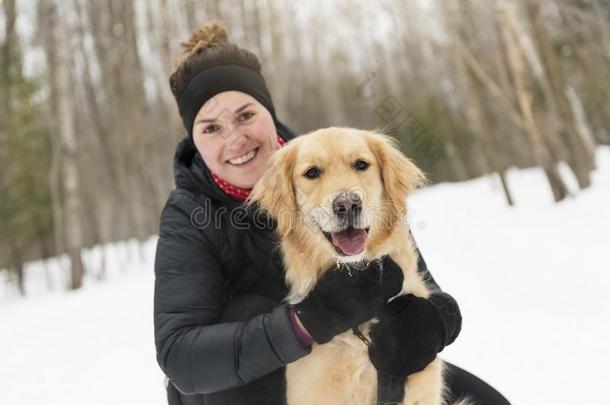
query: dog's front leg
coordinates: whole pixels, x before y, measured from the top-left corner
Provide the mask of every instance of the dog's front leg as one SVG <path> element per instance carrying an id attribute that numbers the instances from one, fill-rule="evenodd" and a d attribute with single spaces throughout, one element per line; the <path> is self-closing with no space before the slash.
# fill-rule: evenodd
<path id="1" fill-rule="evenodd" d="M 405 398 L 404 405 L 438 405 L 442 404 L 443 393 L 444 389 L 443 378 L 443 369 L 444 365 L 441 359 L 438 357 L 421 371 L 410 375 L 407 379 L 405 390 Z"/>
<path id="2" fill-rule="evenodd" d="M 404 279 L 401 291 L 397 296 L 409 294 L 428 299 L 429 291 L 426 284 L 418 270 L 417 265 L 417 254 L 410 244 L 407 246 L 400 250 L 395 251 L 389 255 L 395 263 L 399 265 L 403 273 Z"/>

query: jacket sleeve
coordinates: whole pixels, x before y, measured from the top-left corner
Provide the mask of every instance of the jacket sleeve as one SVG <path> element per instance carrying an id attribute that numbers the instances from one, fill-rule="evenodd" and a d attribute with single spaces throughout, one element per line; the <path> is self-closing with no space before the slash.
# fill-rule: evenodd
<path id="1" fill-rule="evenodd" d="M 155 263 L 154 324 L 157 361 L 163 371 L 179 390 L 187 394 L 216 392 L 240 386 L 259 378 L 309 353 L 311 348 L 301 346 L 289 320 L 287 304 L 280 304 L 270 312 L 255 316 L 250 320 L 242 322 L 218 323 L 222 308 L 223 284 L 223 271 L 212 243 L 202 232 L 194 227 L 190 220 L 191 204 L 193 208 L 197 205 L 186 196 L 173 193 L 162 213 Z"/>
<path id="2" fill-rule="evenodd" d="M 445 328 L 445 342 L 444 347 L 454 342 L 461 330 L 462 324 L 462 316 L 458 305 L 455 299 L 450 295 L 442 291 L 429 271 L 421 253 L 415 243 L 413 236 L 411 234 L 418 256 L 418 271 L 423 277 L 431 293 L 428 299 L 434 306 L 438 312 Z"/>

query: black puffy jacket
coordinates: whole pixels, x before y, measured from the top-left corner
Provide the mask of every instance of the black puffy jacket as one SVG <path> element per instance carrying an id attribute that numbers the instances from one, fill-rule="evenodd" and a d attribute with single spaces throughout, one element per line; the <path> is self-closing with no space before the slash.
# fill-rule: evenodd
<path id="1" fill-rule="evenodd" d="M 284 365 L 307 355 L 312 349 L 300 345 L 290 323 L 284 298 L 288 292 L 277 238 L 272 227 L 254 226 L 253 210 L 245 207 L 227 195 L 216 185 L 202 160 L 189 139 L 185 138 L 177 146 L 174 160 L 175 186 L 162 212 L 155 264 L 154 321 L 157 362 L 174 386 L 185 394 L 205 394 L 198 403 L 210 404 L 214 393 L 231 389 L 238 390 L 273 372 L 276 376 L 282 374 Z M 427 272 L 426 277 L 434 293 L 432 297 L 443 315 L 450 344 L 460 331 L 461 319 L 457 305 L 452 297 L 440 291 L 420 259 L 419 270 Z M 266 403 L 280 403 L 285 391 L 284 381 L 276 379 L 268 390 Z M 278 133 L 288 141 L 296 135 L 278 122 Z M 229 403 L 223 399 L 216 403 Z"/>

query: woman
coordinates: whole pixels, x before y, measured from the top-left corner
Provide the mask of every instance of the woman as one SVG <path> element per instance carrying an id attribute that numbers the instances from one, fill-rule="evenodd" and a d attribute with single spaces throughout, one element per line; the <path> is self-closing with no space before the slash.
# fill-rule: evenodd
<path id="1" fill-rule="evenodd" d="M 262 174 L 270 155 L 296 135 L 278 120 L 256 56 L 229 42 L 223 24 L 213 22 L 203 26 L 185 43 L 170 82 L 188 136 L 177 145 L 174 162 L 176 188 L 170 195 L 162 213 L 155 265 L 155 339 L 158 363 L 168 378 L 168 399 L 170 404 L 283 404 L 285 400 L 285 365 L 309 354 L 312 342 L 324 344 L 335 336 L 377 316 L 381 318 L 378 329 L 378 347 L 385 345 L 384 339 L 401 339 L 402 344 L 418 348 L 417 353 L 392 353 L 391 358 L 371 350 L 371 359 L 380 372 L 406 375 L 422 369 L 448 344 L 456 338 L 461 326 L 461 315 L 453 298 L 439 289 L 420 259 L 419 270 L 426 273 L 433 293 L 429 300 L 411 299 L 391 311 L 386 302 L 400 290 L 403 273 L 390 259 L 384 259 L 383 268 L 373 265 L 351 277 L 345 271 L 329 271 L 301 303 L 291 306 L 281 302 L 288 292 L 272 222 L 261 222 L 253 210 L 241 204 Z M 455 396 L 470 394 L 486 404 L 504 404 L 509 403 L 486 384 L 459 368 L 450 365 L 449 382 Z M 401 328 L 407 322 L 410 328 Z"/>

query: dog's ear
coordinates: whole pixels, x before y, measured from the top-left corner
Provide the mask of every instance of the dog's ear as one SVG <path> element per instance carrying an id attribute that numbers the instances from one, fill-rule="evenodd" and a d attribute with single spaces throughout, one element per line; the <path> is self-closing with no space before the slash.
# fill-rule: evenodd
<path id="1" fill-rule="evenodd" d="M 409 159 L 398 149 L 395 139 L 388 136 L 376 133 L 368 133 L 366 139 L 369 147 L 372 151 L 376 158 L 380 168 L 380 172 L 387 201 L 384 201 L 388 209 L 389 221 L 384 221 L 389 227 L 393 227 L 397 221 L 402 219 L 406 214 L 406 201 L 407 195 L 418 187 L 426 184 L 427 180 L 423 172 Z"/>
<path id="2" fill-rule="evenodd" d="M 296 152 L 296 148 L 288 144 L 274 153 L 270 158 L 266 170 L 263 175 L 255 185 L 246 202 L 248 204 L 258 203 L 259 207 L 268 213 L 277 220 L 280 233 L 284 234 L 283 230 L 290 229 L 296 216 L 296 198 L 292 178 L 295 162 Z"/>

